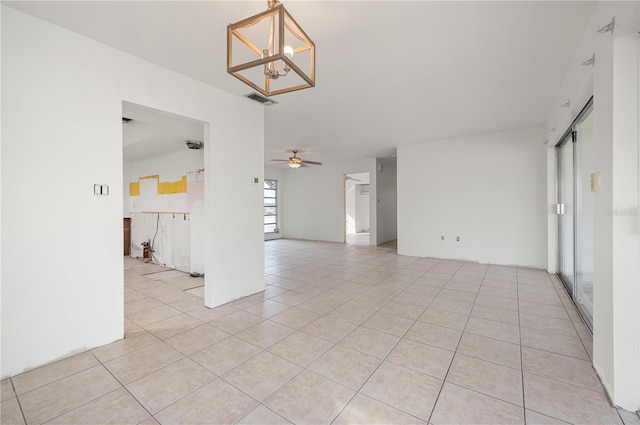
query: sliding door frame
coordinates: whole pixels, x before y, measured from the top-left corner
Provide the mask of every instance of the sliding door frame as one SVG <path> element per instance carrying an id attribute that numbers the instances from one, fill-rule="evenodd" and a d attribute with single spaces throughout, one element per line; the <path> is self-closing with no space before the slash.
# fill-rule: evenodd
<path id="1" fill-rule="evenodd" d="M 576 128 L 588 115 L 593 112 L 593 97 L 591 97 L 572 122 L 568 129 L 564 132 L 558 141 L 555 146 L 557 166 L 556 199 L 558 222 L 558 277 L 565 287 L 571 297 L 572 301 L 581 315 L 586 325 L 592 330 L 593 324 L 593 317 L 588 320 L 580 305 L 576 302 L 577 286 L 577 250 L 580 248 L 577 246 L 578 218 L 578 189 L 577 185 L 578 177 L 578 158 L 577 137 Z M 572 281 L 570 282 L 562 276 L 563 260 L 563 247 L 562 242 L 563 221 L 561 216 L 564 212 L 562 183 L 563 174 L 562 159 L 562 147 L 568 143 L 572 143 L 572 184 L 573 192 L 572 197 L 573 209 L 572 213 L 573 217 L 572 224 L 573 229 L 572 240 L 567 242 L 572 243 L 573 247 L 572 270 Z"/>

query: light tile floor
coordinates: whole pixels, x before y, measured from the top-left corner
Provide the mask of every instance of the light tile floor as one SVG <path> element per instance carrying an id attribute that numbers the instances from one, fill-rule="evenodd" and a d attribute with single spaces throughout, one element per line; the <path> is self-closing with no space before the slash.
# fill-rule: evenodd
<path id="1" fill-rule="evenodd" d="M 279 240 L 265 243 L 265 291 L 214 309 L 204 308 L 198 291 L 184 292 L 202 285 L 202 280 L 155 265 L 125 258 L 125 339 L 2 381 L 2 424 L 214 424 L 223 423 L 266 424 L 428 423 L 433 424 L 622 424 L 640 424 L 637 415 L 612 409 L 590 364 L 591 336 L 557 279 L 540 270 L 397 256 L 393 244 L 381 247 Z"/>

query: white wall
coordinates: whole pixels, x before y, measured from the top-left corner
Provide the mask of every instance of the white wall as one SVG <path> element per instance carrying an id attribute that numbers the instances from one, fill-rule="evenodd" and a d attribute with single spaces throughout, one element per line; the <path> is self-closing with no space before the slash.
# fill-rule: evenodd
<path id="1" fill-rule="evenodd" d="M 640 180 L 638 169 L 638 103 L 640 96 L 638 92 L 638 42 L 636 33 L 640 24 L 640 4 L 636 2 L 600 2 L 596 7 L 557 97 L 554 108 L 550 109 L 547 127 L 550 131 L 550 151 L 590 96 L 594 96 L 594 162 L 592 172 L 601 172 L 600 191 L 594 194 L 594 301 L 593 364 L 610 396 L 615 404 L 632 411 L 640 408 L 640 316 L 639 270 L 640 264 L 638 228 L 638 213 L 625 213 L 638 207 Z M 555 177 L 550 174 L 548 204 L 555 202 Z M 609 23 L 615 15 L 615 33 L 597 33 L 598 29 Z M 549 239 L 550 263 L 557 255 L 557 238 Z M 581 66 L 581 62 L 595 54 L 596 59 L 594 67 Z M 549 211 L 549 234 L 557 223 L 554 215 Z M 549 154 L 549 168 L 555 167 L 555 156 Z M 571 108 L 562 108 L 558 105 L 569 100 Z"/>
<path id="2" fill-rule="evenodd" d="M 514 131 L 486 134 L 399 147 L 397 160 L 398 208 L 398 253 L 404 255 L 470 260 L 485 263 L 539 267 L 546 267 L 546 221 L 544 205 L 546 194 L 546 157 L 544 128 L 529 128 Z"/>
<path id="3" fill-rule="evenodd" d="M 188 179 L 194 180 L 198 170 L 204 168 L 204 150 L 193 150 L 185 148 L 177 151 L 152 156 L 139 160 L 125 162 L 125 174 L 128 181 L 124 182 L 126 189 L 124 197 L 125 209 L 129 206 L 129 212 L 155 211 L 176 212 L 184 212 L 189 210 L 186 193 L 168 194 L 151 194 L 129 197 L 129 183 L 140 181 L 141 176 L 159 175 L 159 182 L 177 181 L 187 174 Z M 205 177 L 201 174 L 197 177 L 201 180 Z M 156 181 L 151 179 L 150 184 Z"/>
<path id="4" fill-rule="evenodd" d="M 9 376 L 71 354 L 117 340 L 123 337 L 123 279 L 122 246 L 123 180 L 121 112 L 123 100 L 199 120 L 205 124 L 206 211 L 205 238 L 205 305 L 214 306 L 263 289 L 262 188 L 249 180 L 263 175 L 263 108 L 183 76 L 16 11 L 2 5 L 2 265 L 2 376 Z M 110 196 L 94 196 L 93 183 L 110 184 Z M 244 153 L 242 164 L 227 161 L 240 150 Z"/>
<path id="5" fill-rule="evenodd" d="M 338 242 L 345 242 L 345 212 L 344 175 L 363 172 L 370 172 L 370 199 L 376 199 L 375 158 L 362 160 L 327 163 L 321 166 L 302 167 L 298 169 L 286 171 L 284 190 L 285 199 L 284 210 L 284 217 L 285 227 L 284 234 L 285 238 Z M 371 244 L 375 244 L 376 236 L 376 211 L 375 204 L 370 203 L 370 236 Z"/>
<path id="6" fill-rule="evenodd" d="M 377 183 L 377 245 L 397 239 L 397 163 L 396 158 L 379 158 L 377 161 L 376 175 Z"/>

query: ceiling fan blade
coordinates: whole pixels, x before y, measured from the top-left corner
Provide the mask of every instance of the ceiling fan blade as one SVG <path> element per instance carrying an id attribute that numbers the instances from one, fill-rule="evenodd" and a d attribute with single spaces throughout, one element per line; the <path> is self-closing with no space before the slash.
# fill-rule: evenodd
<path id="1" fill-rule="evenodd" d="M 277 159 L 271 159 L 271 161 L 276 162 L 289 162 L 289 160 Z"/>
<path id="2" fill-rule="evenodd" d="M 303 163 L 317 165 L 322 165 L 322 163 L 320 162 L 311 161 L 303 160 Z"/>

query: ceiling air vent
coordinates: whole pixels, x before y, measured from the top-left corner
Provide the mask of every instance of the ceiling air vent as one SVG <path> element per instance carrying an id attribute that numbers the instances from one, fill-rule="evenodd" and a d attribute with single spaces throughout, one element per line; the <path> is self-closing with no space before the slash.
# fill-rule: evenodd
<path id="1" fill-rule="evenodd" d="M 270 106 L 279 103 L 275 101 L 262 95 L 255 92 L 254 92 L 247 94 L 243 96 L 246 97 L 257 102 L 262 104 L 266 106 Z"/>

